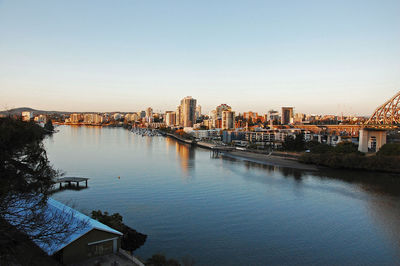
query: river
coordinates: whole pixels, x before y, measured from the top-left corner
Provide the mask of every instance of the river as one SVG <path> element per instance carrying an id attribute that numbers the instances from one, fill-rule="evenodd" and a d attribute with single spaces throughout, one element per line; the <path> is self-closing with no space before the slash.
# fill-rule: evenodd
<path id="1" fill-rule="evenodd" d="M 263 165 L 230 158 L 211 158 L 208 150 L 188 146 L 166 137 L 143 137 L 120 128 L 58 126 L 59 132 L 45 140 L 48 157 L 54 167 L 65 172 L 67 176 L 78 176 L 89 177 L 89 188 L 80 190 L 65 190 L 55 193 L 52 197 L 87 214 L 98 209 L 111 213 L 118 212 L 123 216 L 124 223 L 140 232 L 148 235 L 146 244 L 134 252 L 136 256 L 146 259 L 155 253 L 163 253 L 169 258 L 191 257 L 197 265 L 301 265 L 308 264 L 331 265 L 400 265 L 400 179 L 393 175 L 363 172 L 326 170 L 317 172 L 307 172 Z"/>

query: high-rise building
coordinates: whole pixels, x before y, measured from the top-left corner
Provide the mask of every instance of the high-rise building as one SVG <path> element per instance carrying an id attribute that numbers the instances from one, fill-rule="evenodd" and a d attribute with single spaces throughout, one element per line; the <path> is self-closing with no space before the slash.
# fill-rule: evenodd
<path id="1" fill-rule="evenodd" d="M 176 113 L 172 111 L 166 111 L 165 116 L 165 122 L 166 126 L 174 126 L 176 123 Z"/>
<path id="2" fill-rule="evenodd" d="M 196 99 L 194 99 L 190 96 L 188 96 L 181 100 L 180 110 L 181 112 L 180 122 L 180 126 L 187 127 L 192 127 L 195 122 L 196 118 L 195 116 L 196 108 Z"/>
<path id="3" fill-rule="evenodd" d="M 281 122 L 281 124 L 286 125 L 284 124 L 289 124 L 293 123 L 293 119 L 294 115 L 293 111 L 293 107 L 282 107 Z"/>
<path id="4" fill-rule="evenodd" d="M 183 124 L 182 117 L 182 109 L 180 105 L 179 105 L 176 110 L 176 112 L 175 125 L 180 126 Z"/>
<path id="5" fill-rule="evenodd" d="M 200 118 L 202 116 L 201 111 L 201 107 L 199 104 L 196 108 L 196 119 Z"/>
<path id="6" fill-rule="evenodd" d="M 269 110 L 267 116 L 267 120 L 271 123 L 275 122 L 273 121 L 278 122 L 280 117 L 280 116 L 278 111 L 273 110 Z"/>
<path id="7" fill-rule="evenodd" d="M 153 109 L 150 107 L 149 106 L 146 110 L 146 116 L 147 118 L 151 118 L 153 115 Z"/>
<path id="8" fill-rule="evenodd" d="M 225 111 L 231 111 L 232 109 L 229 105 L 225 104 L 220 104 L 220 105 L 216 107 L 216 112 L 217 118 L 222 118 L 222 112 Z"/>
<path id="9" fill-rule="evenodd" d="M 231 129 L 235 127 L 235 112 L 231 111 L 223 111 L 222 114 L 222 127 L 220 127 L 224 130 L 225 129 Z"/>

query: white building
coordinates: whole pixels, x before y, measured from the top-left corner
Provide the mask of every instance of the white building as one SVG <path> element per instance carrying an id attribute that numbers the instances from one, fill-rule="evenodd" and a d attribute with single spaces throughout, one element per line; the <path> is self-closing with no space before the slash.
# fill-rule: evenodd
<path id="1" fill-rule="evenodd" d="M 166 126 L 171 127 L 175 125 L 176 123 L 176 113 L 172 111 L 166 111 L 165 116 L 165 122 Z"/>
<path id="2" fill-rule="evenodd" d="M 89 124 L 100 124 L 104 122 L 104 120 L 103 116 L 102 116 L 98 114 L 85 114 L 84 117 L 84 123 Z"/>
<path id="3" fill-rule="evenodd" d="M 231 111 L 222 111 L 222 130 L 231 129 L 233 129 L 235 126 L 235 112 Z"/>
<path id="4" fill-rule="evenodd" d="M 25 121 L 30 121 L 33 117 L 33 112 L 27 111 L 23 112 L 22 113 L 22 120 Z"/>

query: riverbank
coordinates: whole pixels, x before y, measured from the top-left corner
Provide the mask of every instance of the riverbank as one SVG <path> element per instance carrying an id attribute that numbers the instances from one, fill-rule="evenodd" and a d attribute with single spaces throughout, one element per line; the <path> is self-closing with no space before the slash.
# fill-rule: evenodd
<path id="1" fill-rule="evenodd" d="M 169 133 L 164 133 L 165 135 L 175 139 L 184 143 L 189 144 L 193 144 L 195 143 L 191 140 L 188 140 L 177 136 L 177 135 Z"/>
<path id="2" fill-rule="evenodd" d="M 304 164 L 299 162 L 294 158 L 290 158 L 273 155 L 262 154 L 250 152 L 242 151 L 229 151 L 225 152 L 221 152 L 223 156 L 249 161 L 262 164 L 267 165 L 290 168 L 295 169 L 311 171 L 317 171 L 318 167 L 314 165 Z"/>
<path id="3" fill-rule="evenodd" d="M 226 151 L 220 152 L 223 156 L 249 161 L 266 165 L 281 167 L 312 171 L 317 171 L 318 167 L 314 165 L 306 164 L 298 162 L 298 155 L 294 153 L 289 153 L 279 152 L 275 154 L 270 154 L 260 153 L 249 151 L 231 150 L 233 151 Z M 196 145 L 202 148 L 211 149 L 216 145 L 204 142 L 197 142 Z"/>
<path id="4" fill-rule="evenodd" d="M 299 157 L 299 162 L 302 162 L 306 164 L 326 167 L 338 169 L 359 170 L 366 171 L 383 172 L 399 174 L 400 172 L 400 156 L 389 156 L 377 154 L 371 154 L 367 156 L 363 154 L 355 153 L 343 153 L 327 152 L 329 153 L 315 154 L 311 153 L 305 154 Z"/>

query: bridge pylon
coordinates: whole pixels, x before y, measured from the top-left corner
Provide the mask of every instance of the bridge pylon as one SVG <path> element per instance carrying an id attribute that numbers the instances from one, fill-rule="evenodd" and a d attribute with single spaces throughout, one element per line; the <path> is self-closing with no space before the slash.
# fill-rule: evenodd
<path id="1" fill-rule="evenodd" d="M 395 129 L 400 123 L 400 91 L 397 94 L 376 109 L 372 115 L 359 132 L 359 146 L 358 150 L 361 152 L 375 151 L 376 153 L 386 142 L 387 131 Z"/>
<path id="2" fill-rule="evenodd" d="M 359 143 L 358 150 L 365 153 L 369 151 L 378 152 L 381 147 L 385 144 L 386 144 L 387 135 L 387 131 L 382 129 L 366 128 L 362 128 L 359 132 Z"/>

